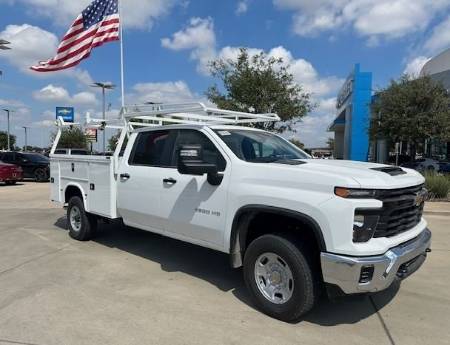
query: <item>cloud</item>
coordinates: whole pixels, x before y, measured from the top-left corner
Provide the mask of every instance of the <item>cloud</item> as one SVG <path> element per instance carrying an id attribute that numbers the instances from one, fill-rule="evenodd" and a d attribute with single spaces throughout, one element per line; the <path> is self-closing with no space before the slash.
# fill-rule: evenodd
<path id="1" fill-rule="evenodd" d="M 173 51 L 178 51 L 191 50 L 190 57 L 198 62 L 197 70 L 201 73 L 207 75 L 209 74 L 208 66 L 211 60 L 219 58 L 225 60 L 236 60 L 240 52 L 240 47 L 225 46 L 217 52 L 216 45 L 216 38 L 214 30 L 214 24 L 211 18 L 191 18 L 188 25 L 180 31 L 174 33 L 171 38 L 163 38 L 161 41 L 162 46 Z M 330 77 L 321 78 L 311 63 L 303 59 L 297 59 L 293 57 L 292 53 L 283 47 L 279 46 L 272 49 L 267 53 L 269 57 L 282 58 L 285 64 L 290 66 L 290 71 L 294 76 L 295 82 L 304 86 L 305 90 L 319 97 L 330 94 L 337 91 L 344 80 L 332 76 Z M 248 54 L 252 56 L 260 53 L 264 50 L 257 48 L 247 47 Z"/>
<path id="2" fill-rule="evenodd" d="M 279 9 L 293 11 L 293 31 L 300 36 L 314 36 L 323 32 L 350 27 L 362 36 L 371 38 L 371 43 L 375 42 L 373 37 L 378 37 L 390 39 L 400 38 L 412 33 L 426 29 L 435 17 L 450 6 L 450 0 L 417 0 L 413 1 L 407 0 L 283 0 L 273 0 L 274 6 Z"/>
<path id="3" fill-rule="evenodd" d="M 143 83 L 135 84 L 132 88 L 133 92 L 126 96 L 128 104 L 143 104 L 147 102 L 164 103 L 176 103 L 198 101 L 200 96 L 191 91 L 188 85 L 183 81 L 171 81 L 167 82 Z"/>
<path id="4" fill-rule="evenodd" d="M 52 84 L 50 84 L 37 91 L 33 92 L 33 98 L 41 102 L 61 103 L 79 106 L 83 107 L 86 106 L 96 105 L 97 103 L 96 94 L 89 92 L 82 92 L 75 94 L 72 97 L 69 93 L 65 88 L 59 86 L 55 86 Z"/>
<path id="5" fill-rule="evenodd" d="M 200 18 L 196 17 L 190 19 L 189 24 L 183 29 L 173 34 L 171 38 L 165 38 L 161 39 L 162 46 L 173 51 L 191 50 L 191 59 L 199 61 L 198 70 L 199 71 L 204 74 L 208 74 L 208 64 L 210 60 L 214 59 L 215 55 L 216 39 L 213 20 L 210 18 Z"/>
<path id="6" fill-rule="evenodd" d="M 123 23 L 126 28 L 139 29 L 150 29 L 158 18 L 168 14 L 172 7 L 180 1 L 176 0 L 147 0 L 143 1 L 129 0 L 121 0 L 123 8 Z M 47 17 L 53 20 L 54 24 L 61 26 L 67 26 L 74 21 L 77 15 L 93 1 L 91 0 L 16 0 L 11 3 L 17 2 L 22 3 L 26 6 L 29 15 L 35 16 L 36 15 Z M 184 2 L 180 3 L 183 7 Z"/>
<path id="7" fill-rule="evenodd" d="M 242 0 L 238 2 L 235 13 L 237 14 L 235 15 L 241 15 L 245 14 L 248 10 L 249 4 L 249 0 Z"/>
<path id="8" fill-rule="evenodd" d="M 7 108 L 11 111 L 10 118 L 10 123 L 12 134 L 16 134 L 13 129 L 18 126 L 27 125 L 31 122 L 31 109 L 22 102 L 22 101 L 14 99 L 0 99 L 0 108 Z M 1 114 L 0 119 L 0 126 L 1 130 L 6 129 L 7 117 Z M 4 112 L 1 110 L 3 114 Z"/>
<path id="9" fill-rule="evenodd" d="M 413 77 L 418 77 L 423 67 L 430 59 L 429 57 L 423 56 L 419 56 L 415 58 L 408 62 L 403 72 L 404 73 L 409 75 Z"/>
<path id="10" fill-rule="evenodd" d="M 308 147 L 317 147 L 324 146 L 328 138 L 333 136 L 332 133 L 327 132 L 327 129 L 336 116 L 336 97 L 329 98 L 323 99 L 318 103 L 318 106 L 311 114 L 306 117 L 299 123 L 295 125 L 296 134 L 287 133 L 286 135 L 291 138 L 295 138 L 303 142 Z"/>
<path id="11" fill-rule="evenodd" d="M 58 39 L 54 34 L 38 27 L 26 24 L 20 25 L 9 25 L 0 33 L 0 37 L 11 42 L 11 49 L 0 55 L 0 58 L 4 58 L 13 66 L 25 73 L 40 78 L 45 78 L 64 77 L 73 78 L 79 82 L 81 86 L 87 86 L 94 82 L 88 71 L 78 68 L 71 69 L 50 73 L 52 74 L 38 73 L 30 70 L 30 66 L 34 65 L 40 61 L 46 60 L 55 55 L 57 49 Z"/>
<path id="12" fill-rule="evenodd" d="M 310 62 L 304 59 L 294 57 L 292 53 L 281 45 L 266 52 L 269 57 L 282 58 L 285 65 L 289 67 L 289 72 L 293 74 L 295 83 L 303 86 L 304 90 L 312 94 L 312 101 L 318 104 L 318 108 L 299 125 L 299 132 L 305 135 L 304 141 L 311 145 L 322 145 L 330 135 L 325 131 L 335 116 L 335 101 L 334 97 L 345 80 L 334 76 L 321 76 Z M 217 51 L 213 22 L 211 18 L 192 18 L 185 28 L 175 33 L 169 38 L 162 38 L 161 43 L 163 47 L 176 51 L 190 51 L 191 59 L 197 61 L 197 69 L 201 74 L 209 75 L 208 66 L 210 61 L 219 58 L 225 60 L 236 60 L 240 52 L 240 47 L 226 46 Z M 184 100 L 197 99 L 183 81 L 173 83 L 160 83 L 140 84 L 136 85 L 134 98 L 138 100 L 136 104 L 148 101 L 170 100 L 174 98 Z M 251 47 L 247 47 L 247 51 L 250 56 L 262 53 L 263 49 Z"/>
<path id="13" fill-rule="evenodd" d="M 0 37 L 11 42 L 11 49 L 0 56 L 8 61 L 12 65 L 25 72 L 31 73 L 29 67 L 39 61 L 44 60 L 55 54 L 58 41 L 57 37 L 52 33 L 35 26 L 27 24 L 20 25 L 9 25 L 0 33 Z"/>
<path id="14" fill-rule="evenodd" d="M 434 28 L 430 37 L 425 43 L 424 48 L 430 53 L 435 54 L 440 52 L 446 48 L 450 47 L 450 16 L 443 21 Z"/>

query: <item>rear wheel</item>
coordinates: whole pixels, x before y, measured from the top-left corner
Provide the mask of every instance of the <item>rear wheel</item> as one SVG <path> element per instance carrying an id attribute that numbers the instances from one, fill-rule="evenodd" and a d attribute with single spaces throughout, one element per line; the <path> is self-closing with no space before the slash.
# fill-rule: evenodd
<path id="1" fill-rule="evenodd" d="M 43 182 L 48 180 L 48 177 L 47 172 L 45 169 L 41 168 L 37 168 L 34 172 L 34 177 L 37 182 Z"/>
<path id="2" fill-rule="evenodd" d="M 262 236 L 251 242 L 245 254 L 244 261 L 244 279 L 250 293 L 258 308 L 268 315 L 286 322 L 296 321 L 312 309 L 318 296 L 314 275 L 304 250 L 284 237 L 270 234 Z"/>
<path id="3" fill-rule="evenodd" d="M 67 211 L 67 217 L 69 229 L 69 235 L 73 238 L 80 241 L 85 241 L 90 240 L 94 236 L 97 226 L 97 221 L 96 217 L 86 212 L 84 208 L 84 204 L 80 197 L 75 196 L 70 199 Z"/>

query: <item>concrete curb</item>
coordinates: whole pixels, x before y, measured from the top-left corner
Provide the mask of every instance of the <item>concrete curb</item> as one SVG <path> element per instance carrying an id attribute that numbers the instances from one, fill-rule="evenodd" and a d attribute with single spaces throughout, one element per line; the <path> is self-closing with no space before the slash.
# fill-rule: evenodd
<path id="1" fill-rule="evenodd" d="M 450 217 L 450 211 L 428 211 L 426 210 L 422 213 L 425 215 L 437 215 L 446 216 Z"/>

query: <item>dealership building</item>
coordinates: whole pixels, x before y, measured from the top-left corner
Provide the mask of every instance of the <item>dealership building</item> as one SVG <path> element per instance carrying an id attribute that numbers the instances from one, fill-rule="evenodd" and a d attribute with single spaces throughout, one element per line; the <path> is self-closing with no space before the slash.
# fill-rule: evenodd
<path id="1" fill-rule="evenodd" d="M 359 64 L 355 64 L 349 76 L 348 76 L 337 97 L 336 110 L 337 114 L 335 119 L 328 129 L 330 132 L 334 132 L 334 158 L 339 159 L 362 161 L 368 161 L 370 148 L 369 136 L 370 116 L 371 116 L 370 105 L 372 101 L 372 72 L 361 71 Z"/>
<path id="2" fill-rule="evenodd" d="M 381 139 L 370 142 L 369 133 L 371 114 L 371 107 L 374 97 L 372 90 L 372 73 L 361 70 L 360 64 L 355 64 L 345 82 L 338 93 L 336 105 L 336 117 L 327 130 L 334 133 L 334 159 L 340 159 L 362 161 L 370 161 L 384 163 L 389 159 L 389 141 Z M 434 80 L 442 83 L 450 91 L 450 48 L 427 62 L 421 72 L 421 76 L 428 75 Z M 450 142 L 441 142 L 435 139 L 424 142 L 423 152 L 426 156 L 442 159 L 450 159 Z M 401 153 L 408 155 L 409 151 L 407 143 L 403 143 Z"/>

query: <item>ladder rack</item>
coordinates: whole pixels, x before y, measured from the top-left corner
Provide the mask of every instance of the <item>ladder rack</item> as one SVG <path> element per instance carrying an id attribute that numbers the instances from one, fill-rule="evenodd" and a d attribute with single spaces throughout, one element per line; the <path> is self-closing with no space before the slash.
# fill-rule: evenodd
<path id="1" fill-rule="evenodd" d="M 199 102 L 197 103 L 163 104 L 155 104 L 128 106 L 122 108 L 121 117 L 128 123 L 133 126 L 152 125 L 177 124 L 187 124 L 228 125 L 236 125 L 280 121 L 279 116 L 271 113 L 263 114 L 257 114 L 226 110 L 208 107 Z M 134 121 L 139 120 L 145 121 L 143 123 Z"/>
<path id="2" fill-rule="evenodd" d="M 76 123 L 66 123 L 61 116 L 57 120 L 58 131 L 52 147 L 51 154 L 55 152 L 64 127 L 81 126 L 87 128 L 92 128 L 103 130 L 107 128 L 120 130 L 121 132 L 118 144 L 119 149 L 126 138 L 137 128 L 142 127 L 150 127 L 161 126 L 171 124 L 192 124 L 215 125 L 245 125 L 280 121 L 280 117 L 276 114 L 271 113 L 259 114 L 226 110 L 209 107 L 200 102 L 194 102 L 190 103 L 166 104 L 150 104 L 127 106 L 122 108 L 117 119 L 93 119 L 88 112 L 86 115 L 86 119 L 84 124 Z M 116 149 L 114 156 L 117 162 L 120 150 Z"/>

